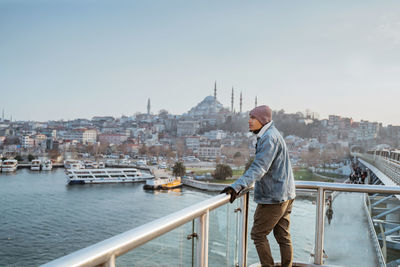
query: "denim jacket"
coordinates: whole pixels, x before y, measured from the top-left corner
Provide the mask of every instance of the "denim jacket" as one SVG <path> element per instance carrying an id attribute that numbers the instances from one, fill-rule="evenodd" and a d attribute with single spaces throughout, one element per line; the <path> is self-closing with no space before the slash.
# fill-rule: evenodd
<path id="1" fill-rule="evenodd" d="M 267 129 L 257 141 L 255 159 L 247 171 L 235 182 L 230 186 L 237 192 L 249 187 L 255 183 L 254 190 L 254 201 L 259 204 L 271 204 L 284 202 L 295 198 L 295 188 L 294 177 L 287 148 L 284 139 L 275 127 L 273 121 L 269 124 L 265 125 Z"/>

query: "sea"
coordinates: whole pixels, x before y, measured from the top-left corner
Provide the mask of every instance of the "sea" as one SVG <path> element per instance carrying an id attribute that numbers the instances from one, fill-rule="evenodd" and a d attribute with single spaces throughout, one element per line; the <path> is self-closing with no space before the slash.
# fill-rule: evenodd
<path id="1" fill-rule="evenodd" d="M 74 185 L 67 185 L 64 169 L 60 168 L 49 172 L 19 169 L 14 173 L 8 174 L 0 173 L 0 266 L 38 266 L 124 232 L 212 197 L 218 194 L 202 191 L 188 187 L 166 191 L 151 191 L 143 190 L 143 183 Z M 170 232 L 149 242 L 117 259 L 117 266 L 192 266 L 196 260 L 196 243 L 186 237 L 196 230 L 196 223 L 190 222 Z M 238 234 L 238 217 L 235 211 L 235 203 L 222 206 L 210 213 L 209 262 L 209 266 L 234 266 L 237 261 Z M 295 262 L 309 262 L 314 244 L 315 216 L 315 197 L 298 197 L 294 203 L 292 214 L 291 229 L 294 251 Z M 249 237 L 248 252 L 248 265 L 259 261 L 254 246 Z M 280 260 L 279 248 L 271 233 L 269 240 L 274 258 Z M 255 205 L 251 198 L 250 203 L 249 228 L 251 225 Z"/>

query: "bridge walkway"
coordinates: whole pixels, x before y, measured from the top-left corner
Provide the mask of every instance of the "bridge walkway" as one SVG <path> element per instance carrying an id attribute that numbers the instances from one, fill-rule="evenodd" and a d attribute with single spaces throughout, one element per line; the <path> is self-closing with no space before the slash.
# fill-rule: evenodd
<path id="1" fill-rule="evenodd" d="M 372 239 L 368 230 L 368 218 L 364 206 L 364 193 L 353 193 L 341 192 L 334 198 L 332 207 L 333 209 L 333 215 L 330 224 L 325 217 L 325 234 L 324 249 L 327 257 L 324 264 L 336 266 L 357 266 L 360 262 L 360 254 L 364 258 L 363 263 L 365 267 L 370 267 L 379 266 L 378 260 Z"/>

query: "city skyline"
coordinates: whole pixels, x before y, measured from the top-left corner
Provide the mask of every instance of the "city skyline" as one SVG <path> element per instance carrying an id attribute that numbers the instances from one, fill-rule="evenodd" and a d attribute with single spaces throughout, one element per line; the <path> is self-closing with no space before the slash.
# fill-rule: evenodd
<path id="1" fill-rule="evenodd" d="M 331 114 L 352 118 L 356 121 L 365 120 L 400 125 L 400 117 L 396 109 L 400 93 L 399 61 L 400 52 L 400 4 L 396 2 L 354 1 L 350 3 L 309 1 L 305 3 L 281 3 L 258 1 L 248 4 L 227 1 L 198 3 L 166 2 L 158 1 L 133 3 L 126 1 L 109 2 L 103 1 L 36 1 L 4 1 L 0 2 L 0 85 L 1 89 L 0 110 L 4 109 L 6 119 L 42 121 L 107 116 L 132 115 L 136 112 L 146 113 L 148 100 L 150 97 L 153 114 L 164 108 L 173 114 L 185 113 L 207 96 L 213 95 L 214 81 L 217 81 L 218 99 L 225 107 L 230 108 L 232 87 L 235 93 L 234 109 L 239 110 L 239 94 L 243 93 L 243 111 L 251 110 L 256 96 L 259 104 L 267 104 L 274 110 L 284 109 L 288 113 L 303 112 L 307 109 L 320 114 L 320 120 Z"/>

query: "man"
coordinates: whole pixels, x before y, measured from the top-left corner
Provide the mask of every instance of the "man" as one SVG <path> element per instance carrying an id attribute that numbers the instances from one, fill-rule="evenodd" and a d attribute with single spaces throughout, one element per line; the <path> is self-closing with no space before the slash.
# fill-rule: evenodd
<path id="1" fill-rule="evenodd" d="M 221 193 L 230 194 L 230 202 L 232 203 L 240 191 L 251 186 L 255 183 L 254 190 L 254 200 L 257 204 L 254 219 L 253 227 L 251 231 L 251 237 L 254 242 L 262 267 L 270 266 L 274 266 L 274 261 L 271 252 L 268 240 L 266 236 L 273 230 L 274 236 L 280 247 L 281 259 L 281 266 L 292 266 L 293 256 L 291 237 L 289 232 L 290 216 L 295 195 L 295 186 L 293 174 L 287 148 L 283 138 L 277 129 L 276 129 L 272 120 L 272 110 L 267 106 L 263 105 L 257 107 L 250 111 L 249 126 L 250 131 L 257 135 L 256 151 L 254 160 L 247 171 L 234 183 L 222 190 Z"/>

